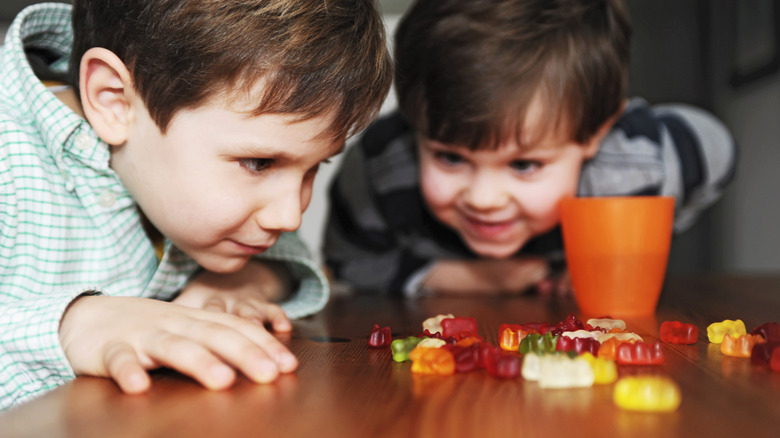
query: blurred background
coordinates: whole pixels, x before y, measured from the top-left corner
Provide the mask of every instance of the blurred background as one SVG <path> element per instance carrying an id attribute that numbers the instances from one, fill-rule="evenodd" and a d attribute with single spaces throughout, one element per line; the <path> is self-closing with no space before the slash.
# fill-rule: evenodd
<path id="1" fill-rule="evenodd" d="M 780 274 L 780 0 L 627 0 L 634 28 L 629 96 L 640 96 L 652 103 L 675 102 L 689 103 L 706 109 L 718 116 L 729 127 L 739 146 L 739 160 L 736 177 L 719 202 L 702 216 L 695 226 L 673 240 L 669 269 L 670 273 L 721 271 L 733 273 Z M 327 210 L 326 191 L 339 160 L 323 167 L 317 178 L 313 200 L 305 215 L 300 234 L 313 250 L 319 255 L 324 217 Z M 412 0 L 379 0 L 390 36 Z M 0 37 L 4 34 L 14 15 L 26 5 L 40 2 L 31 0 L 0 0 Z M 391 93 L 382 112 L 394 108 L 395 98 Z"/>

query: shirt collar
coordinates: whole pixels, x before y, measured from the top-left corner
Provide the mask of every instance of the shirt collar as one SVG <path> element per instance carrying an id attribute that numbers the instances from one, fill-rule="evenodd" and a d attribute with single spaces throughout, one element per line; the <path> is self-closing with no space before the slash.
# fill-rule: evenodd
<path id="1" fill-rule="evenodd" d="M 71 5 L 50 3 L 30 6 L 17 15 L 7 32 L 3 53 L 4 60 L 0 74 L 4 78 L 1 83 L 8 91 L 7 95 L 16 97 L 18 101 L 14 102 L 14 106 L 24 113 L 25 118 L 30 118 L 37 127 L 45 144 L 52 156 L 58 158 L 67 153 L 85 164 L 97 169 L 107 169 L 109 160 L 108 146 L 100 140 L 86 121 L 60 101 L 35 75 L 25 55 L 24 48 L 33 46 L 48 49 L 68 57 L 73 39 L 71 23 Z"/>

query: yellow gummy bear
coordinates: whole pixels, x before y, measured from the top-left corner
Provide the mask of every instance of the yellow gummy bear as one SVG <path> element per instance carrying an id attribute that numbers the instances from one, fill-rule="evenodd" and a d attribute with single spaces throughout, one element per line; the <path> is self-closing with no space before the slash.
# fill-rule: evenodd
<path id="1" fill-rule="evenodd" d="M 727 334 L 735 338 L 746 334 L 746 330 L 744 322 L 741 320 L 727 320 L 710 324 L 707 328 L 708 339 L 712 343 L 719 344 L 723 342 L 723 338 Z"/>
<path id="2" fill-rule="evenodd" d="M 594 374 L 594 384 L 610 384 L 616 381 L 618 376 L 616 362 L 613 360 L 601 357 L 594 357 L 590 352 L 586 352 L 580 355 L 589 362 Z"/>
<path id="3" fill-rule="evenodd" d="M 628 410 L 652 412 L 670 412 L 676 410 L 681 402 L 681 396 L 679 388 L 675 382 L 667 377 L 646 375 L 648 376 L 630 376 L 619 379 L 615 385 L 613 392 L 614 403 L 620 408 Z"/>

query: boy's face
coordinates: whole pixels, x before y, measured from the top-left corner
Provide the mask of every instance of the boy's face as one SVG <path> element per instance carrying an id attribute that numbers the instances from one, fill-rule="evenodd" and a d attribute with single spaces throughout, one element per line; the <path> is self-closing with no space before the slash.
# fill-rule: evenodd
<path id="1" fill-rule="evenodd" d="M 507 258 L 516 253 L 533 237 L 550 230 L 559 223 L 558 203 L 561 198 L 576 194 L 582 163 L 597 152 L 599 137 L 584 145 L 575 143 L 556 133 L 544 136 L 537 142 L 522 149 L 515 141 L 505 142 L 496 149 L 475 150 L 441 143 L 423 138 L 419 140 L 420 171 L 422 195 L 430 211 L 436 218 L 459 234 L 466 245 L 479 256 L 490 258 Z M 531 112 L 525 123 L 525 128 L 532 128 L 536 123 Z"/>
<path id="2" fill-rule="evenodd" d="M 177 113 L 164 136 L 144 109 L 135 112 L 130 139 L 112 152 L 112 166 L 135 198 L 143 212 L 157 229 L 207 270 L 224 273 L 234 272 L 243 267 L 250 257 L 263 252 L 276 242 L 281 232 L 295 230 L 300 226 L 302 214 L 309 204 L 314 180 L 319 164 L 340 151 L 343 143 L 325 136 L 317 137 L 329 126 L 329 119 L 323 116 L 295 123 L 291 117 L 280 115 L 248 116 L 241 105 L 230 105 L 226 99 L 214 99 L 205 105 Z"/>

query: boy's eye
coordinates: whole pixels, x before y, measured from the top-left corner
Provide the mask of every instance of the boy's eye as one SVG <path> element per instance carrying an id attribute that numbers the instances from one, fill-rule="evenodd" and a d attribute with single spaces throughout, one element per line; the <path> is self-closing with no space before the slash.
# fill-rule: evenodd
<path id="1" fill-rule="evenodd" d="M 537 170 L 541 167 L 541 163 L 536 161 L 524 160 L 514 160 L 510 165 L 513 169 L 519 172 L 524 174 L 533 172 L 533 171 Z"/>
<path id="2" fill-rule="evenodd" d="M 273 163 L 273 159 L 257 158 L 245 158 L 239 160 L 239 164 L 244 168 L 253 173 L 258 173 L 269 168 Z"/>
<path id="3" fill-rule="evenodd" d="M 450 165 L 454 165 L 462 163 L 465 160 L 460 155 L 451 152 L 437 151 L 435 154 L 435 158 L 439 161 L 445 164 Z"/>

